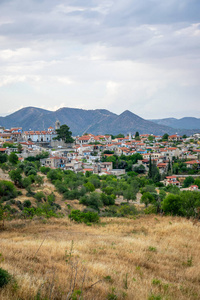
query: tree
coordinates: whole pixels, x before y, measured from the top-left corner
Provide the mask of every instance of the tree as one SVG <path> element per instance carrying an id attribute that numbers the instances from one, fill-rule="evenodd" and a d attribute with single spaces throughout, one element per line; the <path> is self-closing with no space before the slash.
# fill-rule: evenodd
<path id="1" fill-rule="evenodd" d="M 10 163 L 13 164 L 17 164 L 18 160 L 18 157 L 13 151 L 9 156 L 8 158 Z"/>
<path id="2" fill-rule="evenodd" d="M 194 185 L 197 185 L 200 190 L 200 178 L 196 178 L 194 182 Z"/>
<path id="3" fill-rule="evenodd" d="M 183 183 L 183 187 L 186 188 L 193 184 L 194 182 L 194 178 L 191 176 L 188 177 L 187 176 Z"/>
<path id="4" fill-rule="evenodd" d="M 160 181 L 161 177 L 159 170 L 156 165 L 156 163 L 154 160 L 152 164 L 151 157 L 150 155 L 149 166 L 149 170 L 148 175 L 149 179 L 151 179 L 155 182 L 156 182 Z"/>
<path id="5" fill-rule="evenodd" d="M 57 140 L 61 140 L 60 139 L 64 141 L 66 143 L 73 143 L 74 141 L 71 135 L 72 135 L 72 132 L 68 130 L 70 129 L 65 123 L 64 125 L 60 125 L 62 126 L 58 129 L 56 129 L 57 135 L 58 136 L 53 139 Z"/>
<path id="6" fill-rule="evenodd" d="M 135 134 L 135 138 L 138 137 L 139 137 L 139 133 L 138 130 Z"/>
<path id="7" fill-rule="evenodd" d="M 21 153 L 23 148 L 21 144 L 18 144 L 17 148 L 19 153 Z"/>
<path id="8" fill-rule="evenodd" d="M 20 187 L 22 186 L 22 182 L 21 169 L 20 169 L 16 168 L 18 169 L 12 170 L 9 172 L 9 175 L 12 181 L 14 181 L 15 185 L 16 185 Z"/>
<path id="9" fill-rule="evenodd" d="M 142 196 L 141 199 L 141 203 L 144 203 L 147 208 L 148 204 L 153 203 L 155 199 L 154 199 L 153 195 L 149 192 L 145 192 Z"/>
<path id="10" fill-rule="evenodd" d="M 182 215 L 181 210 L 182 205 L 182 201 L 180 195 L 168 194 L 163 201 L 161 206 L 163 210 L 166 214 L 177 215 Z"/>
<path id="11" fill-rule="evenodd" d="M 167 133 L 165 133 L 162 138 L 163 141 L 167 141 L 169 136 Z"/>
<path id="12" fill-rule="evenodd" d="M 5 163 L 7 160 L 7 154 L 4 154 L 0 153 L 0 163 Z"/>
<path id="13" fill-rule="evenodd" d="M 155 141 L 154 140 L 154 136 L 148 136 L 148 140 L 151 142 Z"/>
<path id="14" fill-rule="evenodd" d="M 139 132 L 137 131 L 135 134 L 135 140 L 140 140 Z"/>
<path id="15" fill-rule="evenodd" d="M 124 134 L 120 134 L 122 133 L 119 134 L 115 136 L 112 137 L 116 138 L 124 138 L 125 137 Z"/>

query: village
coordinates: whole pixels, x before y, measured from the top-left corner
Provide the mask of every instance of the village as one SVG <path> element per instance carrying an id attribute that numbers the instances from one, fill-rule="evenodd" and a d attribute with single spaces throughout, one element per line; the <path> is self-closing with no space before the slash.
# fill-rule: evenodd
<path id="1" fill-rule="evenodd" d="M 68 170 L 85 173 L 89 172 L 100 175 L 114 175 L 118 176 L 123 175 L 128 171 L 134 171 L 140 174 L 148 174 L 150 161 L 154 163 L 159 171 L 161 179 L 165 186 L 170 185 L 175 185 L 180 187 L 184 179 L 189 176 L 198 177 L 200 169 L 200 134 L 197 133 L 191 136 L 168 135 L 167 133 L 162 136 L 156 136 L 152 134 L 143 134 L 139 135 L 139 131 L 134 134 L 130 133 L 126 136 L 120 134 L 117 136 L 107 135 L 94 135 L 87 132 L 81 136 L 73 136 L 74 143 L 66 143 L 62 140 L 56 140 L 57 130 L 60 129 L 60 122 L 57 120 L 54 127 L 50 127 L 46 130 L 42 131 L 23 131 L 23 128 L 14 128 L 6 129 L 0 126 L 0 153 L 8 155 L 14 151 L 17 155 L 20 162 L 29 157 L 34 157 L 42 153 L 46 153 L 45 158 L 40 159 L 41 165 L 54 169 L 60 168 L 64 170 Z M 137 161 L 132 164 L 129 162 L 128 168 L 126 163 L 132 155 L 137 155 Z M 125 161 L 125 165 L 116 163 L 116 156 Z M 198 185 L 191 185 L 189 190 L 198 190 Z M 177 162 L 182 162 L 182 169 L 178 171 Z"/>

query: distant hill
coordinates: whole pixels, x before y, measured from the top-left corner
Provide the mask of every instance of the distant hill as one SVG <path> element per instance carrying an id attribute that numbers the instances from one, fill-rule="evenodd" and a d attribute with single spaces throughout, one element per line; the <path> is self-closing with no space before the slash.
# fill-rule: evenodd
<path id="1" fill-rule="evenodd" d="M 142 134 L 147 133 L 158 134 L 162 134 L 162 135 L 167 132 L 169 133 L 173 133 L 176 131 L 175 130 L 166 126 L 160 125 L 155 126 L 155 123 L 146 120 L 142 118 L 127 110 L 121 114 L 117 116 L 112 116 L 112 118 L 108 118 L 108 119 L 97 123 L 89 128 L 88 132 L 94 132 L 98 134 L 101 134 L 102 132 L 116 134 L 121 133 L 125 134 L 130 133 L 128 132 L 134 133 L 137 131 Z"/>
<path id="2" fill-rule="evenodd" d="M 64 107 L 56 111 L 49 111 L 44 109 L 33 107 L 26 107 L 15 112 L 5 117 L 0 117 L 0 126 L 3 126 L 7 128 L 16 127 L 21 127 L 25 130 L 43 130 L 55 125 L 56 120 L 59 120 L 61 124 L 67 124 L 74 135 L 81 135 L 86 132 L 96 134 L 116 134 L 121 133 L 126 134 L 130 132 L 133 134 L 137 131 L 140 133 L 150 133 L 158 135 L 163 135 L 164 133 L 173 134 L 177 132 L 180 134 L 190 134 L 197 131 L 181 129 L 175 129 L 164 124 L 159 124 L 159 120 L 154 120 L 152 121 L 144 119 L 127 110 L 118 115 L 104 109 L 88 110 Z M 173 118 L 168 120 L 174 120 Z"/>
<path id="3" fill-rule="evenodd" d="M 200 129 L 200 118 L 190 117 L 183 117 L 185 118 L 178 119 L 174 118 L 156 119 L 149 120 L 157 124 L 162 125 L 168 126 L 173 128 L 182 129 Z"/>

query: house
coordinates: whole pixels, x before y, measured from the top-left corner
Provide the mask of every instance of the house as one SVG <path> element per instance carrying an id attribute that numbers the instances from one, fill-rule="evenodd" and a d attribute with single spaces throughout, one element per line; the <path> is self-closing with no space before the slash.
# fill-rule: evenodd
<path id="1" fill-rule="evenodd" d="M 198 191 L 199 190 L 197 185 L 191 185 L 189 188 L 190 191 Z"/>
<path id="2" fill-rule="evenodd" d="M 172 176 L 167 176 L 165 180 L 164 178 L 164 183 L 166 186 L 170 185 L 174 185 L 180 187 L 180 183 L 177 178 L 178 177 L 174 175 Z"/>
<path id="3" fill-rule="evenodd" d="M 158 167 L 161 174 L 166 172 L 168 167 L 168 164 L 166 163 L 158 163 L 157 166 Z"/>
<path id="4" fill-rule="evenodd" d="M 193 161 L 189 161 L 185 162 L 188 168 L 196 168 L 198 171 L 200 168 L 200 160 L 191 160 Z"/>
<path id="5" fill-rule="evenodd" d="M 179 141 L 183 138 L 176 134 L 173 135 L 171 135 L 168 137 L 168 141 L 174 141 L 172 142 L 177 141 Z"/>

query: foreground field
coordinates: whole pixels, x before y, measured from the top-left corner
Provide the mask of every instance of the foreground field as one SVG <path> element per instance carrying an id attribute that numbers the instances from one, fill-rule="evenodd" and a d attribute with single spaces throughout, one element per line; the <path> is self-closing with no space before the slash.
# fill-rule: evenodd
<path id="1" fill-rule="evenodd" d="M 103 218 L 100 225 L 87 226 L 82 224 L 76 224 L 67 219 L 60 219 L 25 221 L 12 221 L 6 224 L 6 230 L 0 232 L 0 251 L 5 259 L 0 266 L 13 274 L 17 284 L 13 282 L 4 288 L 0 290 L 0 299 L 6 300 L 19 299 L 88 299 L 134 299 L 138 300 L 149 299 L 153 300 L 166 299 L 200 299 L 200 230 L 199 223 L 194 223 L 186 219 L 167 217 L 144 216 L 136 219 L 118 218 Z"/>

